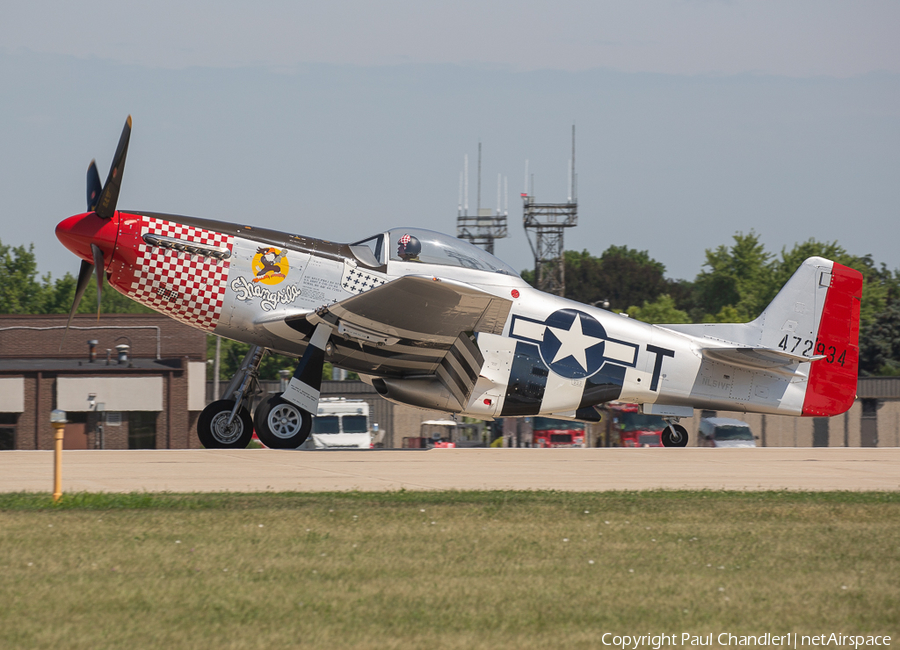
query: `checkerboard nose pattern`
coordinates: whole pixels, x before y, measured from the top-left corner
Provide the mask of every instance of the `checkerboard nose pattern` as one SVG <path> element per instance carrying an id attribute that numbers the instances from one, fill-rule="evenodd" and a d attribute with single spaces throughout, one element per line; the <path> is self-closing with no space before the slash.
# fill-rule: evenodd
<path id="1" fill-rule="evenodd" d="M 187 324 L 206 330 L 214 329 L 222 309 L 230 265 L 229 261 L 151 246 L 142 241 L 138 246 L 133 280 L 126 290 L 133 299 L 151 308 L 165 313 Z M 140 224 L 140 235 L 155 234 L 216 247 L 222 247 L 232 250 L 234 237 L 220 233 L 150 217 L 142 217 Z"/>

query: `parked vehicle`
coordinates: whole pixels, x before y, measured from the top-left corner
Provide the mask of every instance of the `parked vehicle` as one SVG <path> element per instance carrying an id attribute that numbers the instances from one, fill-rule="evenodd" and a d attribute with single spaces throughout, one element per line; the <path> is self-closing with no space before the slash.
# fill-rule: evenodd
<path id="1" fill-rule="evenodd" d="M 533 446 L 538 447 L 583 447 L 585 436 L 585 423 L 545 417 L 533 417 Z"/>
<path id="2" fill-rule="evenodd" d="M 369 421 L 369 404 L 362 400 L 350 400 L 343 398 L 324 398 L 319 401 L 316 415 L 313 419 L 311 436 L 298 448 L 303 449 L 368 449 L 372 447 L 372 433 Z"/>
<path id="3" fill-rule="evenodd" d="M 420 425 L 420 437 L 404 438 L 402 446 L 406 448 L 415 448 L 430 449 L 434 448 L 481 447 L 486 446 L 483 438 L 484 432 L 484 424 L 480 422 L 464 422 L 448 419 L 422 421 Z"/>
<path id="4" fill-rule="evenodd" d="M 611 443 L 623 447 L 662 447 L 661 433 L 668 426 L 661 416 L 640 413 L 639 408 L 636 404 L 617 402 L 611 402 L 605 407 L 609 415 L 609 438 Z"/>
<path id="5" fill-rule="evenodd" d="M 756 447 L 755 439 L 749 425 L 745 422 L 739 420 L 728 418 L 713 417 L 700 419 L 698 446 L 705 447 L 735 448 L 744 447 Z"/>

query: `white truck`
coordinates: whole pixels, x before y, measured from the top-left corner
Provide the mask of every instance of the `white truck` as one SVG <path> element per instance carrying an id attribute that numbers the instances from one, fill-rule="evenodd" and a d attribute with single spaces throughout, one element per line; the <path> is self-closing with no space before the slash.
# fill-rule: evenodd
<path id="1" fill-rule="evenodd" d="M 730 418 L 713 417 L 700 419 L 698 446 L 705 447 L 728 448 L 741 448 L 756 447 L 755 438 L 749 425 L 745 422 Z"/>
<path id="2" fill-rule="evenodd" d="M 372 447 L 373 437 L 370 423 L 368 403 L 362 400 L 350 400 L 343 398 L 322 398 L 319 403 L 317 413 L 313 419 L 311 436 L 298 448 L 303 449 L 368 449 Z"/>

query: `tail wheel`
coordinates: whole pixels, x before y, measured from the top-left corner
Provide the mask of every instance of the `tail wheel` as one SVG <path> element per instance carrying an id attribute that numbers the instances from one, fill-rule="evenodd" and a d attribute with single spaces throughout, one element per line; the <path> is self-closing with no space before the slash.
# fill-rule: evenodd
<path id="1" fill-rule="evenodd" d="M 684 447 L 687 445 L 689 437 L 687 430 L 683 426 L 676 424 L 672 424 L 665 428 L 661 435 L 661 440 L 664 447 Z"/>
<path id="2" fill-rule="evenodd" d="M 269 448 L 286 449 L 296 449 L 306 441 L 310 434 L 312 423 L 312 415 L 306 411 L 285 400 L 280 395 L 275 394 L 262 401 L 256 410 L 254 419 L 257 435 L 262 443 Z"/>
<path id="3" fill-rule="evenodd" d="M 229 425 L 228 422 L 235 404 L 233 400 L 220 400 L 210 404 L 201 412 L 197 426 L 198 438 L 203 446 L 210 449 L 215 448 L 233 449 L 246 448 L 250 441 L 253 433 L 253 424 L 249 411 L 244 407 L 240 407 Z"/>

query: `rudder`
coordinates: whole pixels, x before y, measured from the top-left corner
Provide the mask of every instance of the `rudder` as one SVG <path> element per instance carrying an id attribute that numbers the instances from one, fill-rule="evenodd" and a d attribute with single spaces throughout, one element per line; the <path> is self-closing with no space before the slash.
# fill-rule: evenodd
<path id="1" fill-rule="evenodd" d="M 819 282 L 829 282 L 815 343 L 815 355 L 825 357 L 812 363 L 801 415 L 824 417 L 837 415 L 848 410 L 856 397 L 859 355 L 860 304 L 863 282 L 862 273 L 834 262 L 829 281 L 824 274 L 820 276 Z"/>

